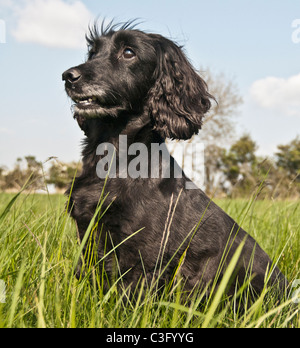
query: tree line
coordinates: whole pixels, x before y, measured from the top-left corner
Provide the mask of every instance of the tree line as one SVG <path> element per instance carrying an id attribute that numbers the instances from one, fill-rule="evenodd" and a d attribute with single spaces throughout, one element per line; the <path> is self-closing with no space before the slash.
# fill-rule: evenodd
<path id="1" fill-rule="evenodd" d="M 48 159 L 47 161 L 43 163 L 37 160 L 35 156 L 26 156 L 23 158 L 18 158 L 12 170 L 10 170 L 4 167 L 0 167 L 0 191 L 19 191 L 26 185 L 26 190 L 41 190 L 46 192 L 49 185 L 53 185 L 58 192 L 64 191 L 72 181 L 80 168 L 80 164 L 76 163 L 77 162 L 64 163 L 53 157 Z"/>
<path id="2" fill-rule="evenodd" d="M 206 190 L 208 194 L 224 195 L 232 197 L 247 197 L 256 190 L 260 188 L 260 196 L 271 198 L 300 198 L 300 138 L 298 137 L 287 144 L 283 145 L 278 145 L 275 153 L 269 157 L 261 157 L 256 154 L 258 148 L 256 144 L 249 135 L 242 135 L 228 150 L 214 145 L 208 152 L 215 151 L 216 156 L 206 166 Z"/>

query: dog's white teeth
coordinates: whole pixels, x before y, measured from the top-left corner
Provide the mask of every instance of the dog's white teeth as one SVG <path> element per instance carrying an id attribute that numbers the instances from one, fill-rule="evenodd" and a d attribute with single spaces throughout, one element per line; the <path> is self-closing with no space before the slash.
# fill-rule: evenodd
<path id="1" fill-rule="evenodd" d="M 98 101 L 99 100 L 95 97 L 88 97 L 85 99 L 74 99 L 75 105 L 76 103 L 78 107 L 89 107 L 97 103 Z"/>
<path id="2" fill-rule="evenodd" d="M 89 104 L 90 102 L 90 100 L 83 100 L 78 102 L 80 103 L 78 104 Z"/>
<path id="3" fill-rule="evenodd" d="M 81 104 L 86 104 L 91 103 L 98 100 L 97 99 L 96 97 L 91 97 L 85 100 L 75 100 L 76 103 Z"/>

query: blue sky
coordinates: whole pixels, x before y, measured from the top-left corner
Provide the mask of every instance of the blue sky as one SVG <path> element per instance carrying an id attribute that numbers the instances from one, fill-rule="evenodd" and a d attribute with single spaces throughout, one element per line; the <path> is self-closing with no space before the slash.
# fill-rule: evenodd
<path id="1" fill-rule="evenodd" d="M 125 0 L 0 0 L 0 42 L 3 37 L 3 22 L 6 26 L 5 43 L 0 43 L 0 165 L 12 166 L 18 156 L 34 155 L 42 162 L 52 155 L 63 161 L 79 160 L 80 156 L 80 140 L 84 137 L 71 115 L 70 103 L 64 91 L 61 75 L 63 71 L 84 61 L 86 55 L 84 33 L 89 23 L 97 16 L 123 21 L 139 17 L 143 22 L 138 28 L 167 36 L 184 45 L 187 53 L 196 68 L 207 67 L 214 73 L 223 73 L 237 85 L 244 102 L 236 119 L 238 136 L 248 131 L 259 146 L 259 153 L 268 155 L 275 151 L 276 145 L 288 142 L 300 134 L 300 62 L 300 19 L 300 1 L 290 0 L 196 0 L 153 0 L 149 1 Z"/>

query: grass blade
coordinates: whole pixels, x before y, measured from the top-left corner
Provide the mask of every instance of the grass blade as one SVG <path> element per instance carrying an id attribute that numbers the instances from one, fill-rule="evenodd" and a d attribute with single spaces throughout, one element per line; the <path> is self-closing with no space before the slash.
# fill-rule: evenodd
<path id="1" fill-rule="evenodd" d="M 223 294 L 224 294 L 228 284 L 234 271 L 240 256 L 245 243 L 245 239 L 238 247 L 227 268 L 223 277 L 210 306 L 206 315 L 205 319 L 203 323 L 202 328 L 208 328 L 219 305 Z"/>
<path id="2" fill-rule="evenodd" d="M 17 307 L 20 294 L 22 287 L 23 283 L 22 285 L 23 278 L 25 271 L 25 264 L 24 260 L 23 260 L 16 282 L 13 293 L 8 322 L 7 328 L 12 328 L 13 322 L 14 322 L 15 314 Z"/>
<path id="3" fill-rule="evenodd" d="M 15 195 L 10 201 L 7 205 L 4 210 L 0 216 L 0 225 L 1 223 L 8 214 L 10 211 L 12 207 L 22 192 L 21 190 L 20 192 Z"/>

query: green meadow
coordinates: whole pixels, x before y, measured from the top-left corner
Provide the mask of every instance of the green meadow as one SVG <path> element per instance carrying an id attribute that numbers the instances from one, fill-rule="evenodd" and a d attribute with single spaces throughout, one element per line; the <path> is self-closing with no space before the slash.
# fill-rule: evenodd
<path id="1" fill-rule="evenodd" d="M 245 282 L 242 296 L 238 288 L 234 297 L 227 297 L 225 289 L 234 265 L 230 266 L 217 290 L 209 297 L 202 291 L 190 298 L 183 297 L 180 291 L 180 283 L 161 291 L 142 282 L 133 300 L 127 299 L 127 292 L 120 289 L 115 282 L 107 292 L 101 291 L 101 274 L 91 266 L 88 277 L 83 277 L 79 282 L 74 275 L 75 264 L 80 255 L 80 246 L 77 239 L 75 226 L 72 220 L 65 211 L 67 198 L 62 195 L 14 194 L 1 193 L 0 198 L 0 279 L 5 286 L 5 293 L 0 294 L 0 327 L 37 328 L 81 328 L 85 327 L 112 328 L 198 328 L 207 327 L 234 328 L 246 327 L 269 328 L 300 328 L 299 305 L 295 296 L 297 288 L 291 285 L 283 298 L 274 297 L 272 290 L 266 287 L 259 298 L 254 301 L 243 301 L 248 287 Z M 242 200 L 225 200 L 216 200 L 218 204 L 253 236 L 278 265 L 291 284 L 300 277 L 300 201 Z"/>

